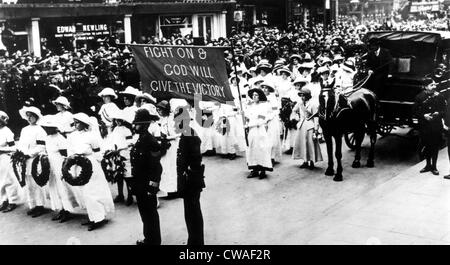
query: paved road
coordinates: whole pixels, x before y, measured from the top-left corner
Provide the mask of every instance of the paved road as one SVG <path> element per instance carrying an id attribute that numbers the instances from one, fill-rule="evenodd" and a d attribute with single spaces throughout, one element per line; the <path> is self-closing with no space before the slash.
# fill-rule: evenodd
<path id="1" fill-rule="evenodd" d="M 354 153 L 344 147 L 344 181 L 340 183 L 333 182 L 332 178 L 324 175 L 327 162 L 317 163 L 318 169 L 311 171 L 298 168 L 300 162 L 291 160 L 288 155 L 284 155 L 282 163 L 276 166 L 274 172 L 269 172 L 267 180 L 246 179 L 247 172 L 244 157 L 231 161 L 217 157 L 203 158 L 206 165 L 206 187 L 201 199 L 205 224 L 205 244 L 351 244 L 382 243 L 396 244 L 421 242 L 422 237 L 427 242 L 445 242 L 446 229 L 441 228 L 438 239 L 414 235 L 414 227 L 401 231 L 401 237 L 394 233 L 382 241 L 379 236 L 371 237 L 371 233 L 363 229 L 387 229 L 383 223 L 366 217 L 373 214 L 370 209 L 382 215 L 387 210 L 383 208 L 379 201 L 384 201 L 388 206 L 391 201 L 400 202 L 408 209 L 416 209 L 418 197 L 411 201 L 401 198 L 408 190 L 408 179 L 405 172 L 417 179 L 416 170 L 419 166 L 413 141 L 393 136 L 378 140 L 376 152 L 376 167 L 356 169 L 350 168 Z M 80 225 L 83 215 L 64 224 L 51 222 L 49 214 L 35 219 L 26 216 L 26 210 L 23 205 L 11 214 L 0 214 L 0 244 L 64 244 L 68 243 L 95 244 L 132 244 L 141 237 L 141 224 L 136 205 L 129 207 L 117 205 L 115 214 L 110 218 L 110 222 L 102 229 L 90 232 Z M 159 210 L 161 225 L 163 244 L 185 244 L 187 236 L 184 221 L 182 199 L 162 200 Z M 439 190 L 439 196 L 450 190 L 450 185 L 442 186 L 441 177 L 427 178 L 418 178 L 417 187 L 409 187 L 412 189 L 427 185 L 429 190 Z M 448 162 L 446 155 L 439 160 L 443 170 L 448 170 Z M 440 203 L 435 210 L 447 214 L 448 208 L 444 203 Z M 366 140 L 363 150 L 363 162 L 367 158 L 368 144 Z M 406 187 L 397 197 L 395 187 Z M 415 216 L 413 221 L 419 225 L 420 218 Z M 387 194 L 389 200 L 378 199 Z M 405 234 L 411 233 L 409 240 L 405 240 Z M 400 178 L 405 182 L 397 182 Z"/>

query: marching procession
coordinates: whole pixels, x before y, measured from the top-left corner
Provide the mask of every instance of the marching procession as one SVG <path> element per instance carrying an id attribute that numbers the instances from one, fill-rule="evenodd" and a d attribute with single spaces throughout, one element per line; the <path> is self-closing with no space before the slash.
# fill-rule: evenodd
<path id="1" fill-rule="evenodd" d="M 7 213 L 16 209 L 19 204 L 26 204 L 30 218 L 36 218 L 52 211 L 52 220 L 63 223 L 73 218 L 73 214 L 86 214 L 87 218 L 84 224 L 90 232 L 105 226 L 115 210 L 115 204 L 131 205 L 136 201 L 142 219 L 144 239 L 136 244 L 161 244 L 160 220 L 158 213 L 158 197 L 183 198 L 189 245 L 204 245 L 204 233 L 200 195 L 205 186 L 205 164 L 201 156 L 216 156 L 233 161 L 241 156 L 245 157 L 245 165 L 240 159 L 235 161 L 248 169 L 247 178 L 265 179 L 283 163 L 282 154 L 289 154 L 293 160 L 298 161 L 299 174 L 307 174 L 318 163 L 323 163 L 327 150 L 321 149 L 332 133 L 321 122 L 329 106 L 354 109 L 347 95 L 365 84 L 369 89 L 364 95 L 374 96 L 389 74 L 389 54 L 376 42 L 371 42 L 369 49 L 362 48 L 362 36 L 369 30 L 386 29 L 386 25 L 377 26 L 369 25 L 363 29 L 357 29 L 349 23 L 342 23 L 326 29 L 320 23 L 310 29 L 290 22 L 285 30 L 267 27 L 256 28 L 254 32 L 235 31 L 233 38 L 213 40 L 205 46 L 233 46 L 234 50 L 226 49 L 224 55 L 227 74 L 234 101 L 225 103 L 207 101 L 193 102 L 182 98 L 161 99 L 143 90 L 135 59 L 129 47 L 101 42 L 98 49 L 82 49 L 56 54 L 46 49 L 41 59 L 20 51 L 0 57 L 0 189 L 1 212 Z M 430 78 L 423 93 L 417 97 L 416 104 L 421 136 L 424 140 L 426 165 L 422 172 L 439 174 L 436 163 L 440 143 L 438 139 L 449 125 L 446 98 L 435 93 L 436 81 Z M 187 39 L 175 35 L 171 40 L 153 40 L 148 44 L 193 44 Z M 329 160 L 325 175 L 334 176 L 335 181 L 343 181 L 339 160 L 336 174 Z M 360 77 L 360 61 L 367 56 L 369 75 Z M 368 162 L 368 167 L 373 166 L 373 153 Z M 112 189 L 117 189 L 117 195 L 114 199 Z"/>

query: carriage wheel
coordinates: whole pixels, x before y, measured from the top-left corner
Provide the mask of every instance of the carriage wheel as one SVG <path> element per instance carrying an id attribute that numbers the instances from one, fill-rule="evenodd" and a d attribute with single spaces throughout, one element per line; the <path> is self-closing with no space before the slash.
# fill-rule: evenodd
<path id="1" fill-rule="evenodd" d="M 379 124 L 377 129 L 377 133 L 381 135 L 381 136 L 385 136 L 391 133 L 394 127 L 393 125 Z"/>
<path id="2" fill-rule="evenodd" d="M 350 150 L 355 150 L 356 146 L 356 143 L 355 134 L 351 132 L 352 133 L 345 133 L 344 135 L 344 139 L 346 144 Z"/>

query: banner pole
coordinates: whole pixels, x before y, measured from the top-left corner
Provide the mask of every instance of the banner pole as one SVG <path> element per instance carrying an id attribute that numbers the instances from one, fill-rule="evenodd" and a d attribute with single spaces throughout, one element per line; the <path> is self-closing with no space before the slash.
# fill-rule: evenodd
<path id="1" fill-rule="evenodd" d="M 231 40 L 231 50 L 233 58 L 233 64 L 235 76 L 237 84 L 237 86 L 239 97 L 240 108 L 241 110 L 242 120 L 244 128 L 244 133 L 247 147 L 249 145 L 248 138 L 248 134 L 246 129 L 245 128 L 245 116 L 243 107 L 242 102 L 241 94 L 240 89 L 240 81 L 237 72 L 237 68 L 235 60 L 235 47 L 234 45 L 235 37 L 232 37 Z"/>

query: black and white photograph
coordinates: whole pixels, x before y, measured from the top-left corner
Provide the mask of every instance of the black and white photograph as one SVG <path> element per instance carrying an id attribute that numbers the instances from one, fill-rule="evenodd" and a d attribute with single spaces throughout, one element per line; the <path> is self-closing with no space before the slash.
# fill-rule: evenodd
<path id="1" fill-rule="evenodd" d="M 345 245 L 450 245 L 450 0 L 45 0 L 0 0 L 0 245 L 87 245 L 176 246 L 185 248 L 174 257 L 179 260 L 230 261 L 239 259 L 270 261 L 274 256 L 266 246 Z M 216 246 L 254 246 L 251 250 L 229 248 L 219 252 L 196 252 L 192 250 Z"/>

